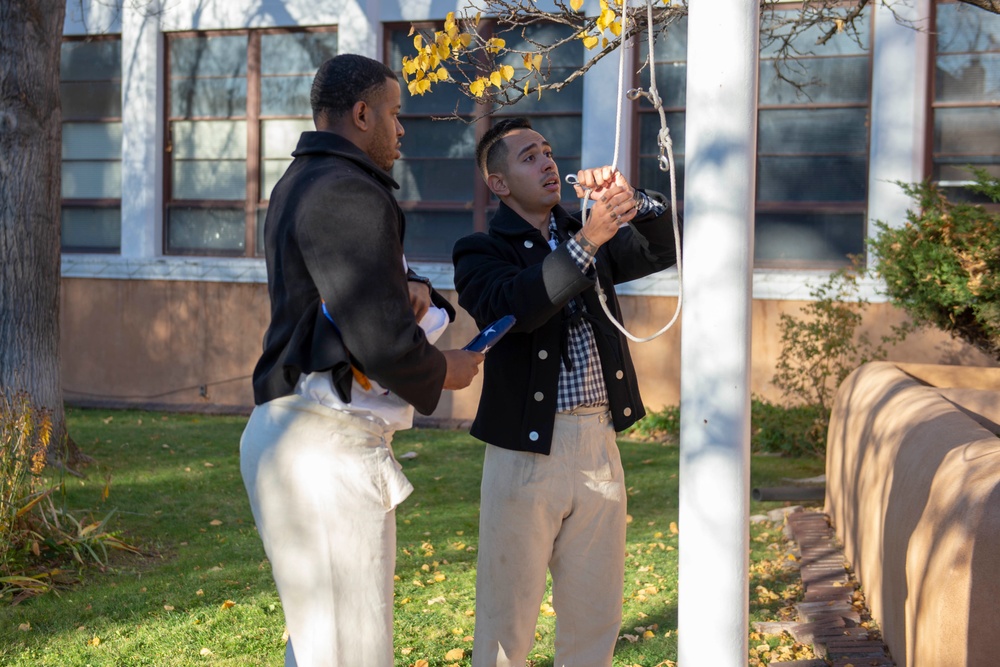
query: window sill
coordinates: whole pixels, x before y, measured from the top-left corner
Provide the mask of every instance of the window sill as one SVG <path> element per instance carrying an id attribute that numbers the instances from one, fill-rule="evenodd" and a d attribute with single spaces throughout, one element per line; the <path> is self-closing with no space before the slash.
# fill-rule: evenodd
<path id="1" fill-rule="evenodd" d="M 267 283 L 265 260 L 249 258 L 191 257 L 126 258 L 116 255 L 62 254 L 62 278 L 130 280 L 161 280 L 202 282 Z M 828 277 L 829 271 L 758 269 L 753 274 L 753 298 L 765 300 L 790 300 L 811 301 L 810 290 Z M 676 270 L 669 269 L 658 274 L 619 285 L 617 291 L 620 296 L 658 296 L 676 297 L 680 288 Z M 454 290 L 453 268 L 449 263 L 437 262 L 411 263 L 411 268 L 420 275 L 428 277 L 437 289 Z M 867 279 L 859 283 L 859 296 L 873 303 L 886 302 L 886 297 L 879 293 L 878 281 Z"/>

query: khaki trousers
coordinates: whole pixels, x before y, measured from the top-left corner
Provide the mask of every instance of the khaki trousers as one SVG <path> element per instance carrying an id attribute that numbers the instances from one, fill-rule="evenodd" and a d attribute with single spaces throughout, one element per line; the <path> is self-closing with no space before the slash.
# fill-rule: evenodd
<path id="1" fill-rule="evenodd" d="M 551 570 L 556 626 L 554 667 L 609 667 L 621 626 L 626 522 L 626 496 L 623 472 L 611 420 L 606 408 L 579 410 L 572 414 L 557 414 L 550 456 L 487 446 L 482 483 L 480 529 L 476 593 L 476 625 L 472 665 L 476 667 L 523 667 L 533 644 L 536 624 L 546 585 L 546 569 Z"/>
<path id="2" fill-rule="evenodd" d="M 385 435 L 377 423 L 333 410 L 293 394 L 255 407 L 240 442 L 241 472 L 282 605 L 289 634 L 285 663 L 289 667 L 392 667 L 393 580 L 396 542 L 394 507 L 411 489 L 393 458 Z"/>

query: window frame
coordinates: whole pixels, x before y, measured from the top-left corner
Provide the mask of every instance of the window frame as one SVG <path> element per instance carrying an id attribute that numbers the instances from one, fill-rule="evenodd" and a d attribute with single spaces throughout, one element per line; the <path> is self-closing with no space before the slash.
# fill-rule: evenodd
<path id="1" fill-rule="evenodd" d="M 950 180 L 934 180 L 937 160 L 940 156 L 960 155 L 935 151 L 936 114 L 939 109 L 993 109 L 1000 116 L 1000 99 L 994 101 L 980 100 L 972 102 L 965 100 L 938 102 L 937 97 L 937 60 L 940 54 L 938 47 L 938 24 L 939 8 L 943 5 L 964 4 L 951 0 L 934 0 L 929 30 L 931 37 L 927 63 L 927 119 L 924 135 L 925 144 L 923 172 L 926 180 L 949 190 L 964 190 L 964 186 L 975 182 L 971 173 L 967 179 L 958 181 Z M 973 196 L 973 203 L 979 204 L 991 211 L 1000 211 L 1000 205 L 984 199 L 983 201 Z M 996 53 L 1000 59 L 1000 48 L 996 51 L 971 51 L 967 53 Z M 987 11 L 970 5 L 966 7 L 966 11 Z M 993 165 L 1000 178 L 1000 160 Z"/>
<path id="2" fill-rule="evenodd" d="M 263 258 L 264 252 L 258 220 L 261 212 L 267 209 L 269 198 L 265 198 L 261 188 L 261 178 L 264 160 L 262 153 L 262 122 L 270 120 L 294 120 L 313 119 L 311 109 L 305 109 L 304 113 L 295 115 L 266 115 L 261 113 L 262 85 L 261 39 L 262 35 L 325 33 L 337 34 L 339 51 L 339 27 L 335 25 L 317 26 L 293 26 L 258 28 L 171 31 L 165 34 L 164 63 L 165 80 L 163 106 L 164 119 L 163 182 L 163 201 L 164 221 L 162 233 L 163 254 L 170 256 L 206 256 Z M 216 37 L 228 37 L 242 35 L 247 37 L 246 85 L 246 107 L 242 116 L 219 117 L 205 116 L 171 116 L 172 70 L 170 56 L 170 45 L 173 40 Z M 201 122 L 205 121 L 245 122 L 246 128 L 246 156 L 244 160 L 246 175 L 245 195 L 242 200 L 206 199 L 179 199 L 174 197 L 173 122 Z M 244 247 L 242 251 L 230 251 L 206 248 L 170 249 L 170 210 L 185 208 L 243 211 L 244 227 Z"/>
<path id="3" fill-rule="evenodd" d="M 108 210 L 117 209 L 120 223 L 122 198 L 87 198 L 73 197 L 67 198 L 60 196 L 60 213 L 64 209 L 97 209 Z M 114 247 L 98 246 L 69 246 L 64 244 L 60 233 L 60 252 L 76 254 L 121 254 L 121 237 L 119 233 L 118 245 Z M 63 35 L 59 47 L 68 43 L 76 43 L 110 41 L 122 42 L 122 35 L 118 33 L 107 34 Z M 123 116 L 82 117 L 68 116 L 62 112 L 60 126 L 60 132 L 66 123 L 88 124 L 123 123 Z M 117 82 L 120 96 L 122 92 L 123 81 L 121 60 L 119 56 L 118 75 L 109 79 L 75 81 L 76 83 Z M 116 160 L 112 159 L 90 160 L 96 162 L 117 162 L 120 166 L 123 162 L 121 152 Z M 66 161 L 61 155 L 60 162 L 60 170 Z M 59 84 L 64 83 L 60 72 Z"/>
<path id="4" fill-rule="evenodd" d="M 459 212 L 472 211 L 472 228 L 469 233 L 486 231 L 490 220 L 498 208 L 499 200 L 493 196 L 476 165 L 473 177 L 472 200 L 463 202 L 443 200 L 397 200 L 404 213 L 426 211 Z M 539 111 L 525 112 L 516 105 L 511 107 L 498 107 L 490 114 L 488 105 L 475 101 L 473 111 L 461 117 L 472 119 L 476 144 L 496 121 L 508 117 L 524 116 L 532 120 L 539 118 L 554 118 L 571 116 L 583 119 L 583 100 L 574 112 L 556 111 Z M 392 37 L 396 32 L 408 33 L 411 27 L 424 31 L 443 30 L 443 20 L 383 23 L 383 60 L 399 77 L 403 96 L 409 95 L 401 72 L 392 61 Z M 485 40 L 495 36 L 499 23 L 494 19 L 483 18 L 478 27 L 478 32 Z M 415 261 L 436 262 L 450 261 L 450 258 L 407 252 L 408 259 Z M 407 131 L 407 120 L 440 117 L 433 114 L 406 112 L 400 114 L 400 122 Z M 566 198 L 566 192 L 572 190 L 563 184 L 563 204 L 572 200 Z M 406 157 L 407 161 L 435 158 L 416 158 Z M 557 156 L 563 164 L 567 156 Z M 440 122 L 465 122 L 459 120 Z M 581 156 L 569 156 L 578 160 Z M 407 140 L 404 135 L 404 149 Z M 456 91 L 460 96 L 465 93 Z M 429 94 L 436 94 L 433 89 Z M 582 132 L 580 139 L 582 145 Z"/>

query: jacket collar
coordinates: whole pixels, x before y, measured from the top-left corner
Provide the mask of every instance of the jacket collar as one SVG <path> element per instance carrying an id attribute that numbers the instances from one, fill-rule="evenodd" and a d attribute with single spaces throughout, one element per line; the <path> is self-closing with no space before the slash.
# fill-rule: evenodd
<path id="1" fill-rule="evenodd" d="M 516 238 L 540 234 L 539 230 L 525 220 L 517 213 L 501 201 L 496 212 L 490 221 L 489 226 L 491 231 L 503 236 Z M 557 226 L 561 231 L 571 235 L 580 229 L 580 222 L 558 204 L 551 210 L 556 220 Z"/>
<path id="2" fill-rule="evenodd" d="M 292 156 L 297 158 L 312 155 L 331 155 L 343 158 L 354 163 L 387 187 L 399 189 L 399 185 L 388 172 L 374 164 L 367 154 L 346 138 L 333 132 L 321 131 L 308 131 L 302 133 Z"/>

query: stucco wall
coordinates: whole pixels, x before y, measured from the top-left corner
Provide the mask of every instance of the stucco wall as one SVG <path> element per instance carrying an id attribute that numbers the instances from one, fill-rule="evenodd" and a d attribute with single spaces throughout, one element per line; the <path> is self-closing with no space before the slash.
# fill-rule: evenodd
<path id="1" fill-rule="evenodd" d="M 833 411 L 828 441 L 826 508 L 896 664 L 909 667 L 992 667 L 1000 654 L 1000 618 L 995 607 L 1000 591 L 1000 437 L 1000 369 L 900 364 L 878 362 L 858 368 L 841 386 Z"/>
<path id="2" fill-rule="evenodd" d="M 64 389 L 70 403 L 170 406 L 211 410 L 248 410 L 253 403 L 249 379 L 258 356 L 270 309 L 265 284 L 243 283 L 65 278 L 62 283 L 62 362 Z M 679 404 L 680 322 L 653 343 L 631 344 L 645 404 L 654 409 Z M 804 302 L 757 299 L 753 303 L 752 392 L 775 401 L 781 398 L 770 382 L 780 347 L 778 324 L 781 313 L 797 313 Z M 898 360 L 987 365 L 989 360 L 938 332 L 925 332 L 911 338 L 893 354 Z M 676 300 L 672 297 L 629 296 L 621 298 L 627 325 L 634 334 L 647 335 L 661 328 L 673 316 Z M 467 420 L 473 418 L 480 389 L 479 382 L 460 392 L 447 392 L 433 417 L 444 420 Z M 438 344 L 443 348 L 462 346 L 476 331 L 470 318 L 459 308 L 459 318 Z M 885 304 L 872 304 L 868 314 L 872 334 L 877 335 L 891 323 L 899 321 L 899 314 Z M 455 302 L 454 292 L 445 291 Z"/>

